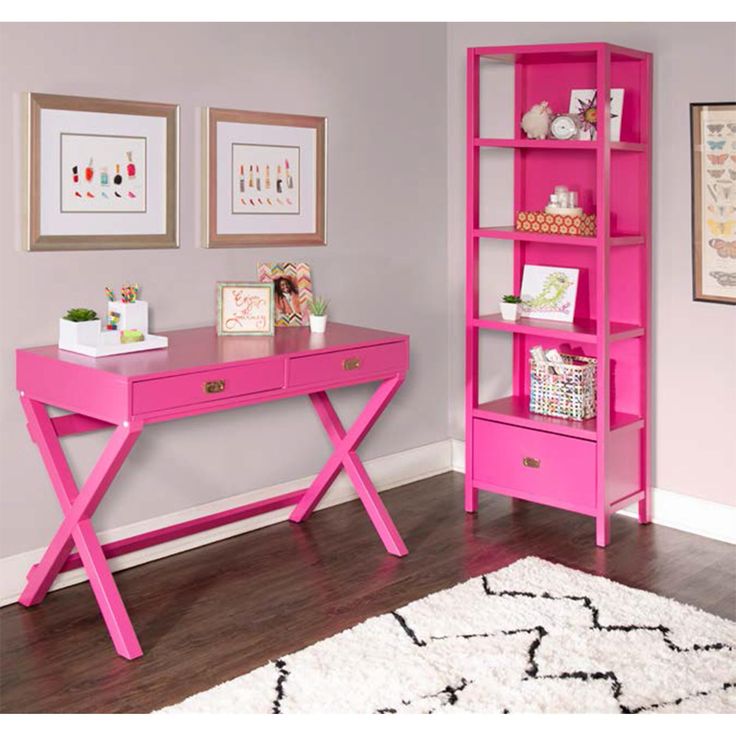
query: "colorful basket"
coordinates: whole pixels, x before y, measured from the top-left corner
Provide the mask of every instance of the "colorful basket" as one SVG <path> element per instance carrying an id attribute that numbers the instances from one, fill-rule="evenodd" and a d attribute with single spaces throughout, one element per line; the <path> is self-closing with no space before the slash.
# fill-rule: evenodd
<path id="1" fill-rule="evenodd" d="M 580 421 L 594 417 L 596 413 L 596 381 L 597 359 L 588 357 L 563 354 L 564 363 L 555 366 L 555 370 L 549 367 L 538 367 L 534 360 L 530 358 L 530 412 L 549 416 L 565 418 Z"/>

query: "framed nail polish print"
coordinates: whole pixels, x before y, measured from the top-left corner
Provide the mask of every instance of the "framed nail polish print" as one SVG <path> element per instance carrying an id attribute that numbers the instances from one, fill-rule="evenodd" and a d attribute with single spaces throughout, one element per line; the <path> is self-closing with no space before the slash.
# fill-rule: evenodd
<path id="1" fill-rule="evenodd" d="M 237 282 L 217 282 L 217 332 L 218 336 L 269 335 L 274 335 L 274 286 L 273 282 L 263 283 Z"/>
<path id="2" fill-rule="evenodd" d="M 205 196 L 205 247 L 246 247 L 326 244 L 325 183 L 326 174 L 325 157 L 326 119 L 322 117 L 209 108 L 205 112 L 204 128 L 205 132 Z"/>
<path id="3" fill-rule="evenodd" d="M 165 248 L 178 247 L 178 105 L 32 93 L 28 95 L 28 208 L 27 249 L 32 250 L 55 250 Z"/>
<path id="4" fill-rule="evenodd" d="M 693 273 L 693 300 L 736 305 L 736 102 L 718 102 L 714 103 L 690 103 L 691 129 L 692 225 Z"/>

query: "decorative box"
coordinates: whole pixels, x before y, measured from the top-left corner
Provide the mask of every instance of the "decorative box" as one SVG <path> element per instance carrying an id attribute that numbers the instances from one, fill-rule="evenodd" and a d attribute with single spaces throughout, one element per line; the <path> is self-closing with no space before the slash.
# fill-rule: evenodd
<path id="1" fill-rule="evenodd" d="M 580 421 L 594 417 L 596 413 L 596 380 L 597 360 L 589 357 L 562 354 L 564 364 L 555 364 L 554 369 L 548 366 L 538 366 L 534 360 L 530 358 L 530 412 Z"/>
<path id="2" fill-rule="evenodd" d="M 596 215 L 569 215 L 551 214 L 540 211 L 522 211 L 517 214 L 516 230 L 530 232 L 546 233 L 560 235 L 570 235 L 594 237 L 596 233 Z"/>

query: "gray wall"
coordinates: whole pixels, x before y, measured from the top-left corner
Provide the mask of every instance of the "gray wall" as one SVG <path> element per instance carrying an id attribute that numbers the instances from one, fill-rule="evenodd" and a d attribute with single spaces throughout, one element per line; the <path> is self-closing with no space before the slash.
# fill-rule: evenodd
<path id="1" fill-rule="evenodd" d="M 71 305 L 103 306 L 102 288 L 128 279 L 140 282 L 152 307 L 153 328 L 158 331 L 213 323 L 215 281 L 254 278 L 258 260 L 301 259 L 312 264 L 315 289 L 331 298 L 332 319 L 410 333 L 412 341 L 412 370 L 408 381 L 364 445 L 363 457 L 371 458 L 447 438 L 446 217 L 446 80 L 445 25 L 436 24 L 105 24 L 92 24 L 0 25 L 0 286 L 2 337 L 0 359 L 0 557 L 45 545 L 61 517 L 36 450 L 26 433 L 14 386 L 13 348 L 55 342 L 58 317 Z M 176 251 L 29 253 L 21 251 L 21 93 L 29 91 L 179 103 L 181 107 L 181 248 Z M 200 107 L 205 105 L 328 116 L 328 247 L 321 248 L 207 250 L 200 248 Z M 148 427 L 95 519 L 98 530 L 114 527 L 314 473 L 328 453 L 328 442 L 305 397 L 274 404 Z M 85 475 L 105 439 L 100 434 L 68 439 L 75 471 Z M 337 397 L 337 408 L 350 420 L 372 390 L 366 387 L 344 392 Z"/>
<path id="2" fill-rule="evenodd" d="M 736 24 L 514 23 L 476 23 L 448 25 L 448 269 L 450 284 L 450 404 L 452 437 L 464 437 L 463 378 L 464 260 L 464 159 L 465 49 L 469 46 L 592 41 L 606 41 L 654 52 L 653 203 L 653 439 L 654 485 L 660 488 L 736 506 L 736 386 L 733 375 L 736 364 L 736 309 L 732 306 L 691 301 L 689 102 L 736 101 Z M 511 246 L 482 242 L 481 306 L 492 308 L 512 280 Z M 509 339 L 488 337 L 482 343 L 482 383 L 493 396 L 510 389 Z M 482 207 L 511 215 L 510 156 L 501 170 L 480 171 L 487 188 Z M 505 98 L 491 95 L 489 86 L 482 113 L 487 122 L 497 122 L 507 136 L 513 134 L 508 104 Z M 481 80 L 482 85 L 498 83 L 505 94 L 512 94 L 511 78 L 491 71 L 497 78 Z"/>

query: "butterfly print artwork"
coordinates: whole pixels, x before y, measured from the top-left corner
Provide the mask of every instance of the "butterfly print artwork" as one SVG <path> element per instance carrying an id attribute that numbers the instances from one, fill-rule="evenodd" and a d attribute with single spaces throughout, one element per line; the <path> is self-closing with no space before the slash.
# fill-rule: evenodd
<path id="1" fill-rule="evenodd" d="M 720 134 L 724 127 L 724 124 L 708 124 L 707 127 L 709 132 L 713 134 Z"/>
<path id="2" fill-rule="evenodd" d="M 709 242 L 710 247 L 714 248 L 720 257 L 725 258 L 736 258 L 736 241 L 728 241 L 721 239 L 711 239 Z"/>
<path id="3" fill-rule="evenodd" d="M 725 173 L 725 169 L 719 169 L 715 170 L 713 169 L 709 169 L 708 174 L 715 179 L 720 179 L 723 175 Z"/>
<path id="4" fill-rule="evenodd" d="M 736 272 L 728 272 L 717 271 L 713 272 L 710 272 L 710 276 L 716 280 L 720 286 L 725 288 L 732 287 L 736 287 Z"/>
<path id="5" fill-rule="evenodd" d="M 707 221 L 708 227 L 712 234 L 728 237 L 733 233 L 736 228 L 736 220 L 731 220 L 720 222 L 709 218 Z"/>
<path id="6" fill-rule="evenodd" d="M 728 122 L 727 127 L 731 134 L 736 134 L 736 123 L 729 123 Z"/>
<path id="7" fill-rule="evenodd" d="M 726 141 L 722 140 L 716 141 L 710 140 L 706 142 L 711 150 L 722 150 L 725 145 Z"/>
<path id="8" fill-rule="evenodd" d="M 727 160 L 729 156 L 728 154 L 708 154 L 707 157 L 711 164 L 718 165 L 723 165 Z"/>
<path id="9" fill-rule="evenodd" d="M 721 217 L 727 217 L 736 212 L 736 207 L 731 205 L 708 205 L 707 209 L 712 213 L 717 215 Z"/>

